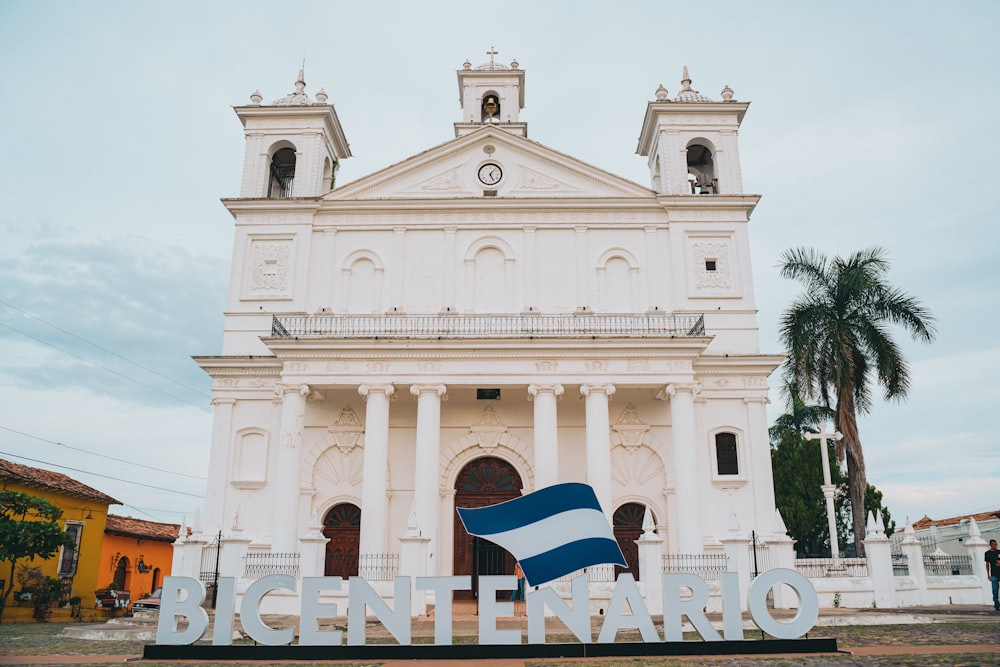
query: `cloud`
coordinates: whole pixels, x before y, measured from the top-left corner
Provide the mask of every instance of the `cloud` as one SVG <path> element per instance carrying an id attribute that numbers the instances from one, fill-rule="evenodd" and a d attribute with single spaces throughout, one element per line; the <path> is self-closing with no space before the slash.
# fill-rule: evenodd
<path id="1" fill-rule="evenodd" d="M 193 354 L 214 352 L 219 346 L 227 268 L 223 263 L 174 247 L 155 245 L 139 237 L 107 239 L 76 240 L 71 229 L 25 244 L 0 264 L 1 299 L 14 308 L 0 305 L 0 339 L 22 352 L 0 363 L 0 373 L 21 388 L 57 387 L 82 388 L 129 402 L 155 404 L 174 401 L 162 391 L 199 404 L 207 404 L 209 381 L 189 357 Z M 146 371 L 115 356 L 119 355 L 156 372 Z M 105 349 L 80 341 L 81 337 Z M 137 383 L 158 388 L 160 393 Z"/>

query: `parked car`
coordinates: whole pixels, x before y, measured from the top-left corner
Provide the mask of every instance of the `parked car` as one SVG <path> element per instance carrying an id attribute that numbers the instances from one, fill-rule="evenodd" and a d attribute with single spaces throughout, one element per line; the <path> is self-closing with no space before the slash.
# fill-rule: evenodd
<path id="1" fill-rule="evenodd" d="M 162 592 L 162 587 L 159 587 L 151 594 L 133 603 L 132 608 L 133 612 L 142 611 L 158 611 L 160 607 Z"/>

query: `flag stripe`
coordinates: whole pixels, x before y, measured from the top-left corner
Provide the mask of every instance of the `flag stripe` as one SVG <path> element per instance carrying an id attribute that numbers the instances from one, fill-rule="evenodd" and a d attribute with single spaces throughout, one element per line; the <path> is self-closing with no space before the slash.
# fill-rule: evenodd
<path id="1" fill-rule="evenodd" d="M 525 496 L 484 508 L 468 509 L 460 508 L 459 513 L 467 531 L 471 534 L 483 536 L 508 531 L 549 517 L 570 510 L 587 508 L 601 510 L 593 489 L 585 484 L 573 483 L 566 483 L 544 488 Z"/>
<path id="2" fill-rule="evenodd" d="M 600 563 L 610 563 L 627 566 L 616 540 L 601 538 L 590 538 L 569 543 L 546 552 L 523 560 L 521 564 L 529 585 L 539 585 L 558 578 L 568 573 Z"/>
<path id="3" fill-rule="evenodd" d="M 484 533 L 479 536 L 503 546 L 521 560 L 549 551 L 569 542 L 575 542 L 592 538 L 613 539 L 613 535 L 602 512 L 592 509 L 577 509 L 563 512 L 521 527 L 498 533 Z"/>

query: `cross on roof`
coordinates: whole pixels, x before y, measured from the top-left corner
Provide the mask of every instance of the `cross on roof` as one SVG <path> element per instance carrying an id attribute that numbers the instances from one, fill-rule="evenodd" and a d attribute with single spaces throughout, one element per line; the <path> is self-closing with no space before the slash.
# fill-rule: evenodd
<path id="1" fill-rule="evenodd" d="M 490 62 L 491 70 L 494 64 L 494 56 L 499 54 L 498 53 L 492 45 L 490 50 L 485 53 L 490 56 Z"/>

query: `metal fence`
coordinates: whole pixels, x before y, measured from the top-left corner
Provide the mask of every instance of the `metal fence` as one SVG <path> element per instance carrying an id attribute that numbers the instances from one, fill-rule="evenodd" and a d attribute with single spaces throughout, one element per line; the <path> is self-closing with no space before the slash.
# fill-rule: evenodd
<path id="1" fill-rule="evenodd" d="M 285 574 L 295 577 L 299 577 L 299 553 L 279 553 L 263 552 L 261 553 L 249 553 L 245 556 L 244 565 L 244 577 L 250 579 L 256 579 L 275 574 Z"/>
<path id="2" fill-rule="evenodd" d="M 393 581 L 398 574 L 399 568 L 399 554 L 363 554 L 358 557 L 358 576 L 370 581 Z"/>
<path id="3" fill-rule="evenodd" d="M 921 545 L 921 550 L 924 555 L 929 555 L 937 550 L 938 545 L 937 541 L 933 535 L 914 535 Z M 890 548 L 893 556 L 902 556 L 902 551 L 901 542 L 906 538 L 906 534 L 901 532 L 896 532 L 890 538 Z"/>
<path id="4" fill-rule="evenodd" d="M 770 569 L 769 558 L 770 551 L 766 543 L 758 539 L 755 531 L 751 531 L 751 539 L 748 545 L 748 550 L 751 579 L 755 579 L 760 574 Z"/>
<path id="5" fill-rule="evenodd" d="M 799 573 L 808 578 L 821 578 L 834 576 L 867 577 L 868 573 L 867 559 L 863 558 L 840 558 L 841 572 L 831 571 L 834 563 L 833 558 L 811 558 L 809 559 L 795 559 L 795 568 Z"/>
<path id="6" fill-rule="evenodd" d="M 662 572 L 667 573 L 690 573 L 695 574 L 707 581 L 721 579 L 721 575 L 728 570 L 728 557 L 724 554 L 668 554 L 662 556 Z"/>
<path id="7" fill-rule="evenodd" d="M 923 559 L 926 574 L 934 576 L 948 576 L 973 575 L 973 565 L 971 557 L 967 555 L 950 555 L 930 556 L 924 555 Z"/>
<path id="8" fill-rule="evenodd" d="M 520 314 L 370 314 L 274 315 L 272 321 L 272 336 L 286 338 L 312 338 L 325 337 L 355 339 L 453 339 L 476 338 L 559 338 L 576 337 L 599 338 L 659 338 L 705 336 L 704 316 L 696 314 L 670 314 L 662 312 L 638 313 L 587 313 L 557 314 L 524 313 Z"/>
<path id="9" fill-rule="evenodd" d="M 909 563 L 907 558 L 903 556 L 894 556 L 892 558 L 893 575 L 898 576 L 909 576 Z"/>

